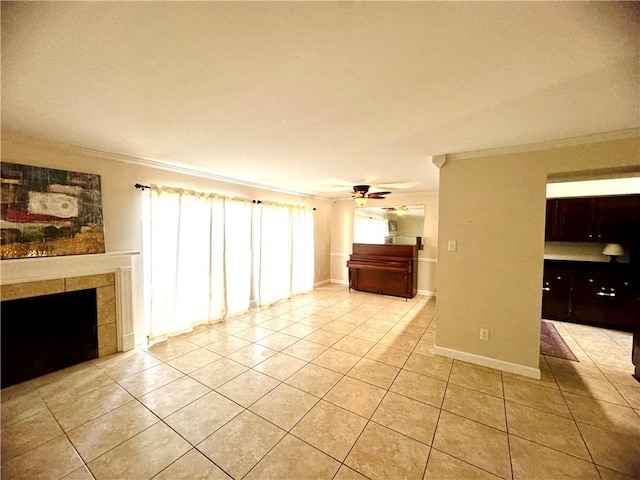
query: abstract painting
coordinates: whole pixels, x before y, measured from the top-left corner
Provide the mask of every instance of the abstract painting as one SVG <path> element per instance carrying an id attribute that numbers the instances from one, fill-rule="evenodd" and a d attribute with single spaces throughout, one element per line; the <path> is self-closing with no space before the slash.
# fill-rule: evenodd
<path id="1" fill-rule="evenodd" d="M 0 254 L 1 259 L 105 253 L 100 175 L 91 174 L 2 162 L 0 166 L 1 198 L 0 225 Z"/>

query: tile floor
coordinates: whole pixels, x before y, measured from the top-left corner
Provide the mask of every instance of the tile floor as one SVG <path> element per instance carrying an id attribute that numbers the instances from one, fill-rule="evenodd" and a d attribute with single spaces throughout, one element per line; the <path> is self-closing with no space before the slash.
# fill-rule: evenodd
<path id="1" fill-rule="evenodd" d="M 149 347 L 92 361 L 2 390 L 1 474 L 5 479 L 243 479 L 468 479 L 472 478 L 537 479 L 619 479 L 640 477 L 640 384 L 631 377 L 631 334 L 569 324 L 555 323 L 579 359 L 579 363 L 541 356 L 542 379 L 537 381 L 433 355 L 435 300 L 419 296 L 410 301 L 355 292 L 349 294 L 345 286 L 329 285 L 291 300 Z"/>

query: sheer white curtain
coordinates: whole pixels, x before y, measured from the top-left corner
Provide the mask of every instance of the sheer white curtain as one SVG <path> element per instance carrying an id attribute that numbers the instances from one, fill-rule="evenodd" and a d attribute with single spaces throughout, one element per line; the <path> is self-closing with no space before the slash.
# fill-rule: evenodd
<path id="1" fill-rule="evenodd" d="M 244 199 L 233 199 L 213 194 L 207 194 L 153 185 L 148 193 L 143 194 L 143 259 L 145 270 L 145 293 L 146 327 L 150 341 L 161 339 L 173 334 L 190 330 L 196 324 L 225 318 L 227 314 L 245 311 L 250 307 L 253 296 L 259 304 L 267 304 L 313 288 L 314 271 L 313 216 L 311 208 L 267 203 L 254 204 Z"/>
<path id="2" fill-rule="evenodd" d="M 150 293 L 147 303 L 147 327 L 150 340 L 162 338 L 170 334 L 189 330 L 195 324 L 218 318 L 223 318 L 227 311 L 225 286 L 224 237 L 224 198 L 176 189 L 152 186 L 148 200 L 148 239 L 145 246 L 144 261 L 147 270 L 145 287 Z"/>
<path id="3" fill-rule="evenodd" d="M 264 203 L 258 205 L 259 217 L 255 230 L 254 243 L 260 249 L 256 259 L 258 273 L 257 298 L 259 305 L 267 305 L 284 298 L 313 289 L 314 269 L 314 246 L 313 213 L 309 207 Z"/>

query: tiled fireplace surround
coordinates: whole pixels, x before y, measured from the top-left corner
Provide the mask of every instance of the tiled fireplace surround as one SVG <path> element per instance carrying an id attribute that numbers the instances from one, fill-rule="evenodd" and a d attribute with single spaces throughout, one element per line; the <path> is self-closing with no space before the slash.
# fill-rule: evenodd
<path id="1" fill-rule="evenodd" d="M 137 252 L 118 252 L 114 253 L 57 257 L 45 257 L 5 260 L 1 264 L 1 292 L 0 297 L 2 301 L 34 297 L 51 294 L 96 288 L 97 306 L 98 357 L 101 357 L 119 351 L 131 350 L 135 346 L 133 324 L 132 258 Z"/>

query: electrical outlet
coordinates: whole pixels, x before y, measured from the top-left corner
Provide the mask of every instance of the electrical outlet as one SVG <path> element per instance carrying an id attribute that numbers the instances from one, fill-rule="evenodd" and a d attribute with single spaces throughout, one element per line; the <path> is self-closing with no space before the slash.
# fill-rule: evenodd
<path id="1" fill-rule="evenodd" d="M 480 339 L 483 340 L 489 340 L 489 330 L 487 329 L 480 329 Z"/>
<path id="2" fill-rule="evenodd" d="M 449 240 L 447 245 L 448 251 L 456 251 L 457 249 L 457 241 L 453 240 Z"/>

